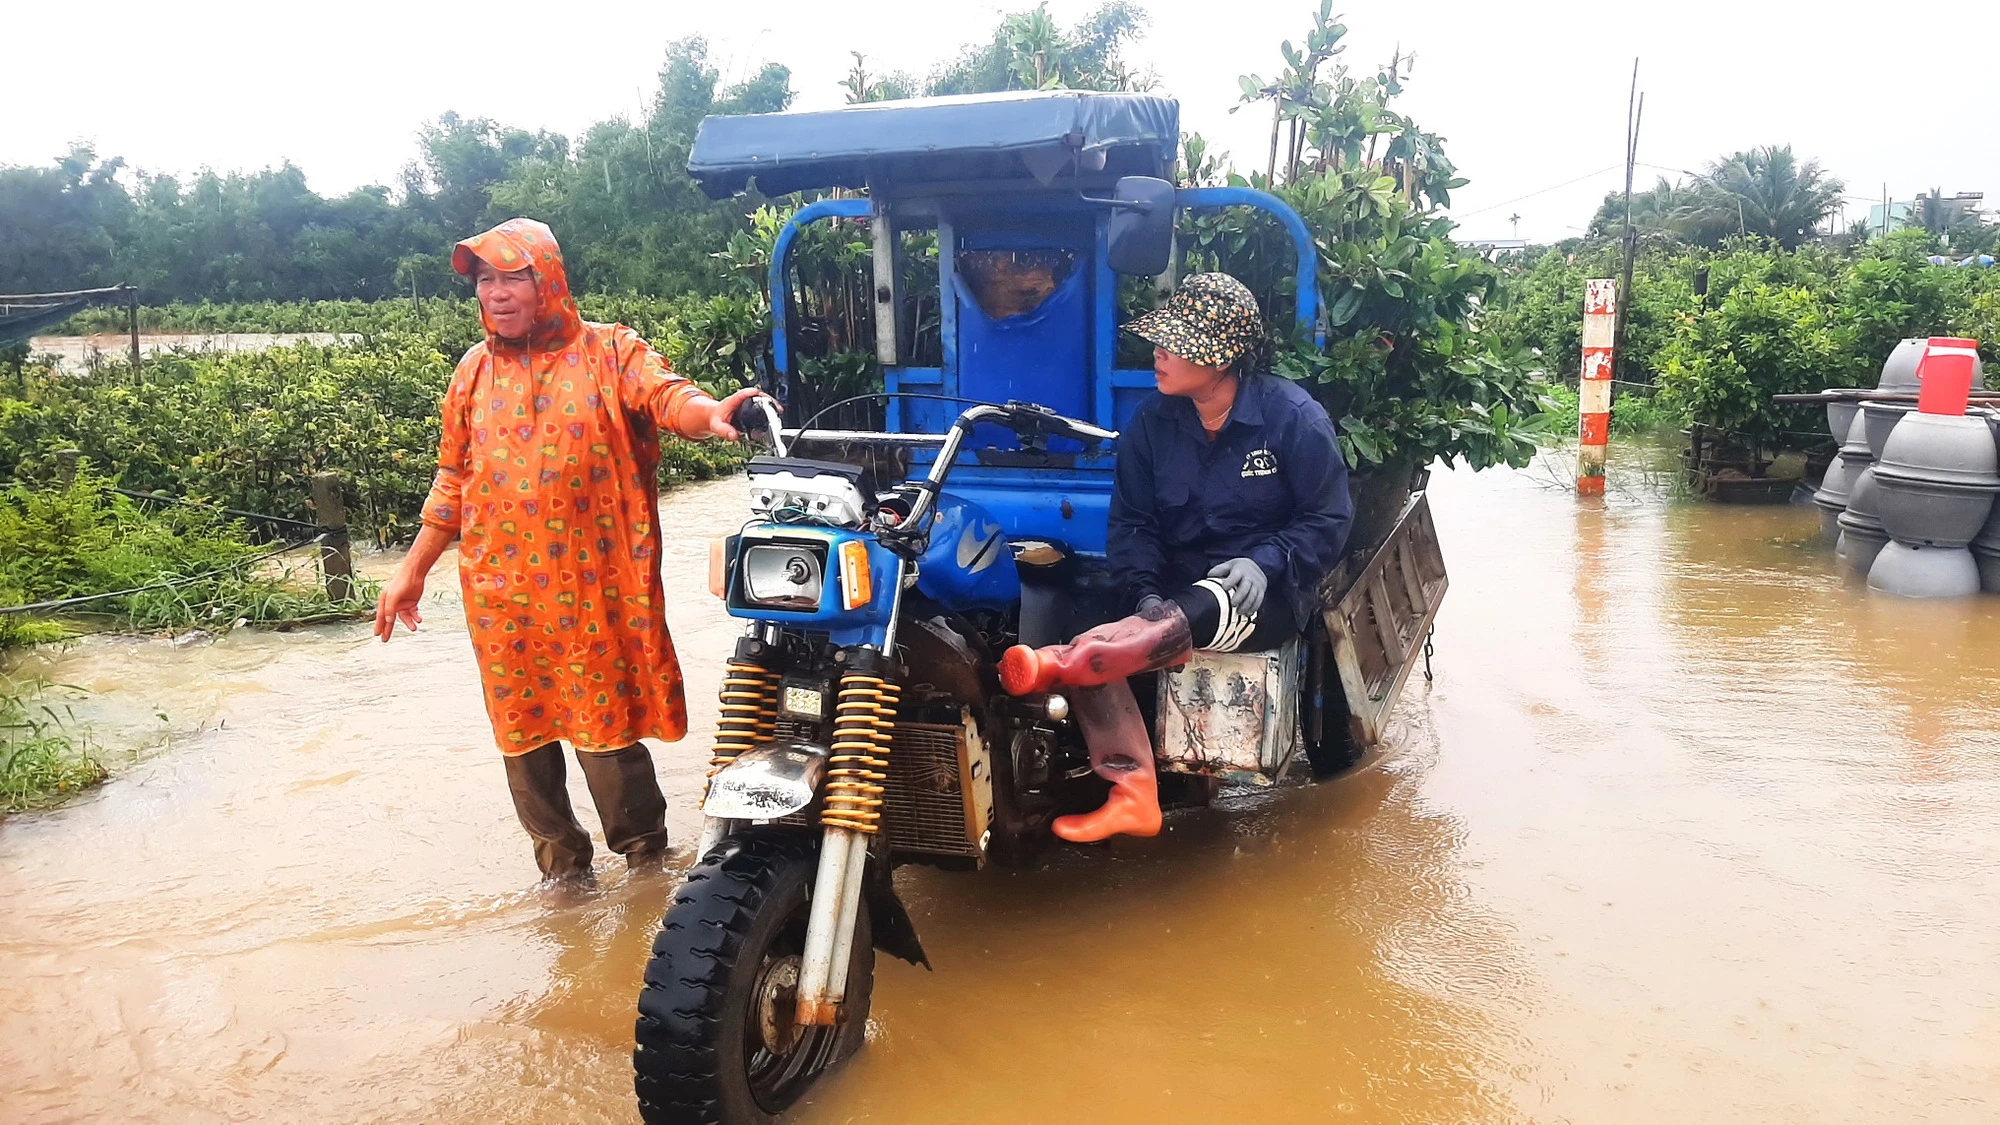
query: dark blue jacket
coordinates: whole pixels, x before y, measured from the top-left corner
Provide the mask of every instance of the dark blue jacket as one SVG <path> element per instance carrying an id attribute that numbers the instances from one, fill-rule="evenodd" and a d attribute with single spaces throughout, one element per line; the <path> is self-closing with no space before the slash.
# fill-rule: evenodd
<path id="1" fill-rule="evenodd" d="M 1190 398 L 1155 395 L 1140 406 L 1119 438 L 1107 549 L 1108 560 L 1135 600 L 1149 594 L 1168 596 L 1204 576 L 1213 565 L 1239 556 L 1253 559 L 1270 579 L 1269 597 L 1288 599 L 1301 622 L 1316 587 L 1341 556 L 1352 520 L 1347 471 L 1329 415 L 1300 386 L 1274 375 L 1243 375 L 1229 421 L 1211 443 Z"/>

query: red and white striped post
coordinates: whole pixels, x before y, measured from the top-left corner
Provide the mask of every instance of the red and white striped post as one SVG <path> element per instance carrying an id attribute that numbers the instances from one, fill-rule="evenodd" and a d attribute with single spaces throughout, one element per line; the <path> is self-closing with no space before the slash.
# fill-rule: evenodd
<path id="1" fill-rule="evenodd" d="M 1617 283 L 1615 279 L 1590 279 L 1586 283 L 1579 392 L 1580 408 L 1577 489 L 1579 495 L 1603 495 L 1605 484 L 1615 334 L 1618 308 Z"/>

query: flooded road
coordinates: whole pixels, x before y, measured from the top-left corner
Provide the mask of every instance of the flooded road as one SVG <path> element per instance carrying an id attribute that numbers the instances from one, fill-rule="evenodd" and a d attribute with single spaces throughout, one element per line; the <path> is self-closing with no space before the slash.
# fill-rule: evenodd
<path id="1" fill-rule="evenodd" d="M 1382 1122 L 1993 1121 L 2000 1108 L 2000 602 L 1894 603 L 1841 584 L 1810 510 L 1678 505 L 1621 476 L 1609 501 L 1579 504 L 1552 471 L 1440 475 L 1432 495 L 1453 586 L 1437 624 L 1436 682 L 1412 682 L 1385 751 L 1345 779 L 1171 818 L 1161 838 L 1066 852 L 1035 874 L 951 875 L 907 867 L 897 876 L 937 971 L 880 960 L 870 1046 L 793 1115 L 799 1122 Z M 205 647 L 98 641 L 53 658 L 46 675 L 107 693 L 83 706 L 120 737 L 171 739 L 81 805 L 0 825 L 0 1117 L 10 1120 L 632 1121 L 628 1051 L 641 965 L 674 876 L 631 876 L 600 855 L 601 892 L 569 902 L 530 888 L 536 872 L 491 745 L 447 561 L 423 633 L 377 647 L 359 626 L 281 635 L 240 632 Z M 667 560 L 672 625 L 693 685 L 714 685 L 733 628 L 705 592 L 705 538 L 740 523 L 740 482 L 674 492 L 663 523 L 687 534 Z M 691 741 L 659 754 L 679 840 L 689 841 L 714 702 L 696 689 Z M 580 779 L 570 771 L 578 813 L 595 829 Z"/>

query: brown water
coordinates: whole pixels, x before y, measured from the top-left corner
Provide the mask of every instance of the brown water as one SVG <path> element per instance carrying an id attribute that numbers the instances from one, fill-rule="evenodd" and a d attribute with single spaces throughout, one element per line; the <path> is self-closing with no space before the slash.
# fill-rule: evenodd
<path id="1" fill-rule="evenodd" d="M 898 874 L 937 971 L 881 960 L 869 1047 L 794 1115 L 801 1122 L 1995 1121 L 2000 1102 L 2000 598 L 1941 606 L 1881 601 L 1840 583 L 1808 510 L 1675 505 L 1622 477 L 1609 502 L 1579 503 L 1546 471 L 1442 475 L 1432 493 L 1453 584 L 1437 626 L 1436 683 L 1411 686 L 1385 752 L 1343 780 L 1171 818 L 1161 839 L 1065 853 L 1037 874 Z M 172 737 L 84 804 L 0 826 L 0 1117 L 10 1120 L 631 1121 L 627 1050 L 641 962 L 674 877 L 632 877 L 601 859 L 602 891 L 578 903 L 540 893 L 486 730 L 456 603 L 439 603 L 422 634 L 376 647 L 358 626 L 285 635 L 240 632 L 205 647 L 93 642 L 55 660 L 53 675 L 107 693 L 87 705 L 114 738 Z M 703 538 L 739 521 L 740 484 L 678 491 L 664 523 L 690 536 L 670 559 L 673 625 L 694 684 L 712 684 L 732 628 L 704 592 Z M 692 742 L 660 755 L 677 831 L 687 841 L 711 708 L 699 705 Z"/>
<path id="2" fill-rule="evenodd" d="M 321 346 L 358 340 L 359 334 L 317 333 L 147 333 L 138 337 L 142 357 L 173 351 L 202 352 L 262 351 L 272 347 L 287 346 L 303 342 Z M 130 335 L 112 333 L 80 336 L 37 336 L 29 340 L 30 354 L 53 357 L 59 370 L 76 373 L 92 370 L 105 359 L 123 363 L 130 357 Z"/>

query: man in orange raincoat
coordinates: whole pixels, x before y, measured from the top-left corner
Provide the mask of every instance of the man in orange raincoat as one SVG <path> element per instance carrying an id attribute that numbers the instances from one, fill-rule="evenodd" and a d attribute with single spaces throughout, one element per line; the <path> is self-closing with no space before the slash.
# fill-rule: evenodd
<path id="1" fill-rule="evenodd" d="M 422 513 L 423 529 L 379 599 L 375 634 L 387 642 L 398 620 L 415 630 L 427 574 L 455 538 L 471 641 L 481 668 L 484 695 L 518 814 L 546 879 L 588 876 L 592 847 L 568 800 L 561 741 L 571 743 L 603 824 L 607 845 L 636 864 L 666 849 L 665 802 L 643 737 L 675 742 L 687 729 L 682 676 L 664 616 L 656 471 L 662 430 L 689 439 L 738 436 L 728 419 L 756 390 L 746 389 L 718 402 L 681 377 L 629 327 L 583 322 L 569 290 L 559 248 L 547 225 L 518 217 L 455 245 L 453 268 L 472 279 L 487 337 L 459 361 L 445 396 L 438 474 Z"/>

